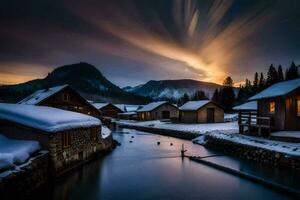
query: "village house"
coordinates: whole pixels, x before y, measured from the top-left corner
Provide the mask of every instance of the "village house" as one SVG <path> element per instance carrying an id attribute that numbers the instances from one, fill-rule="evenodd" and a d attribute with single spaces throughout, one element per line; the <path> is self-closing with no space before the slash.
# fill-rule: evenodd
<path id="1" fill-rule="evenodd" d="M 270 131 L 284 130 L 293 131 L 300 130 L 300 79 L 294 79 L 296 80 L 285 81 L 275 84 L 271 86 L 259 93 L 248 99 L 251 101 L 257 100 L 257 121 L 256 125 L 259 129 L 268 129 L 270 133 Z"/>
<path id="2" fill-rule="evenodd" d="M 117 106 L 111 103 L 94 103 L 93 106 L 100 111 L 102 117 L 118 118 L 118 114 L 121 113 L 123 113 L 125 108 L 123 107 L 125 106 Z"/>
<path id="3" fill-rule="evenodd" d="M 8 104 L 0 103 L 0 133 L 9 138 L 24 140 L 33 140 L 38 141 L 43 149 L 49 151 L 51 168 L 57 177 L 77 165 L 83 163 L 104 150 L 109 149 L 112 143 L 111 135 L 109 136 L 102 136 L 101 131 L 101 123 L 99 119 L 79 113 L 49 107 L 18 104 Z"/>
<path id="4" fill-rule="evenodd" d="M 174 105 L 166 101 L 161 101 L 157 102 L 153 102 L 146 105 L 141 108 L 142 109 L 137 110 L 137 114 L 138 120 L 152 120 L 171 119 L 177 119 L 179 115 L 179 111 L 177 107 Z"/>
<path id="5" fill-rule="evenodd" d="M 219 105 L 209 100 L 202 100 L 198 101 L 189 101 L 183 105 L 179 108 L 180 112 L 180 114 L 179 121 L 185 123 L 209 123 L 224 122 L 224 112 L 223 108 Z"/>
<path id="6" fill-rule="evenodd" d="M 132 120 L 136 120 L 137 118 L 137 111 L 144 106 L 140 105 L 128 105 L 124 104 L 124 108 L 125 108 L 123 113 L 118 113 L 118 117 L 119 119 Z M 116 105 L 118 106 L 122 105 L 120 104 Z"/>
<path id="7" fill-rule="evenodd" d="M 93 116 L 99 118 L 100 116 L 100 112 L 96 109 L 84 98 L 77 92 L 68 85 L 61 85 L 63 86 L 58 86 L 39 90 L 35 92 L 19 102 L 18 104 L 33 105 L 53 107 L 61 109 L 66 110 L 77 112 Z"/>

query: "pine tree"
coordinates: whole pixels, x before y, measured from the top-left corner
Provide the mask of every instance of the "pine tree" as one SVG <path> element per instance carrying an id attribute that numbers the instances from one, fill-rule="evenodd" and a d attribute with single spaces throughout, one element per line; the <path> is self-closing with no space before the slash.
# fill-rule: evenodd
<path id="1" fill-rule="evenodd" d="M 278 71 L 277 69 L 278 73 L 278 81 L 283 81 L 284 79 L 284 77 L 282 67 L 280 64 L 278 67 Z"/>
<path id="2" fill-rule="evenodd" d="M 291 65 L 286 71 L 286 80 L 290 80 L 299 78 L 299 73 L 298 68 L 293 61 Z"/>
<path id="3" fill-rule="evenodd" d="M 196 91 L 192 98 L 190 99 L 194 101 L 204 100 L 208 99 L 206 96 L 205 92 L 201 90 L 197 90 L 199 91 Z"/>
<path id="4" fill-rule="evenodd" d="M 278 75 L 277 71 L 273 65 L 272 63 L 271 66 L 269 68 L 267 75 L 266 86 L 270 86 L 273 85 L 273 84 L 278 82 Z"/>
<path id="5" fill-rule="evenodd" d="M 260 76 L 258 87 L 259 87 L 259 91 L 263 90 L 265 87 L 265 81 L 263 73 L 261 73 Z"/>
<path id="6" fill-rule="evenodd" d="M 257 92 L 259 87 L 259 84 L 258 86 L 259 82 L 258 78 L 258 74 L 259 73 L 255 72 L 253 83 L 253 88 L 254 92 Z"/>
<path id="7" fill-rule="evenodd" d="M 223 105 L 226 111 L 231 111 L 235 101 L 235 96 L 233 88 L 233 81 L 231 77 L 229 75 L 224 81 L 222 90 L 221 91 L 221 105 Z"/>

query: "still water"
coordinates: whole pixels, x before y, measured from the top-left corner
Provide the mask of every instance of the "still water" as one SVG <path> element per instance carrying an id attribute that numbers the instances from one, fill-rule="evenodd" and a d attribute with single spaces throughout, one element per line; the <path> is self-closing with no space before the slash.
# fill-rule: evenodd
<path id="1" fill-rule="evenodd" d="M 51 199 L 83 199 L 87 200 L 104 199 L 124 199 L 128 200 L 137 199 L 197 199 L 275 199 L 291 199 L 283 193 L 278 192 L 266 187 L 206 166 L 180 157 L 180 151 L 183 143 L 187 150 L 187 154 L 200 156 L 215 155 L 216 153 L 207 150 L 199 145 L 193 144 L 189 141 L 146 133 L 133 130 L 125 130 L 114 133 L 114 138 L 122 144 L 105 157 L 87 164 L 81 169 L 65 178 L 56 184 Z M 228 159 L 222 158 L 223 162 L 233 163 Z M 160 145 L 156 144 L 159 140 Z"/>

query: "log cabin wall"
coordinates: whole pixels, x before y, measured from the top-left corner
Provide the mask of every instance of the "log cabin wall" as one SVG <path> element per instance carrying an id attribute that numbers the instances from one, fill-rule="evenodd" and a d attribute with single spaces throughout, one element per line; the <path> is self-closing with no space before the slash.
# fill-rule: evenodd
<path id="1" fill-rule="evenodd" d="M 100 116 L 100 112 L 95 108 L 91 105 L 82 97 L 79 94 L 69 87 L 66 87 L 66 88 L 62 90 L 48 98 L 39 103 L 39 105 L 53 107 L 66 110 L 82 113 L 84 114 L 93 116 L 99 118 Z"/>
<path id="2" fill-rule="evenodd" d="M 299 105 L 300 101 L 300 89 L 297 90 L 290 94 L 285 98 L 286 108 L 285 129 L 288 130 L 300 130 L 300 116 L 298 112 L 297 114 L 297 100 Z"/>
<path id="3" fill-rule="evenodd" d="M 271 126 L 273 130 L 284 130 L 285 128 L 285 112 L 286 114 L 285 107 L 285 98 L 283 97 L 274 97 L 276 98 L 271 98 L 258 100 L 258 116 L 263 117 L 270 117 L 271 119 Z M 271 102 L 275 102 L 275 111 L 274 113 L 270 113 L 269 111 L 270 105 Z"/>
<path id="4" fill-rule="evenodd" d="M 101 108 L 100 109 L 101 115 L 105 117 L 118 118 L 118 114 L 121 113 L 122 113 L 124 112 L 117 107 L 112 104 L 109 104 Z"/>

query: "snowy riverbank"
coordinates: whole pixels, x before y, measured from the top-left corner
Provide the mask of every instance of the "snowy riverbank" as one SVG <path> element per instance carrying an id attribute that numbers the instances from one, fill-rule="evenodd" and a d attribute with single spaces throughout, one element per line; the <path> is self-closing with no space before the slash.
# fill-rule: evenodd
<path id="1" fill-rule="evenodd" d="M 232 133 L 238 133 L 238 125 L 236 121 L 234 122 L 217 123 L 201 124 L 183 124 L 179 123 L 163 122 L 158 120 L 150 121 L 145 121 L 125 120 L 121 120 L 117 121 L 117 124 L 122 125 L 128 125 L 144 127 L 148 127 L 160 129 L 172 130 L 177 131 L 181 131 L 186 133 L 199 134 L 199 135 L 218 130 L 223 132 Z"/>

